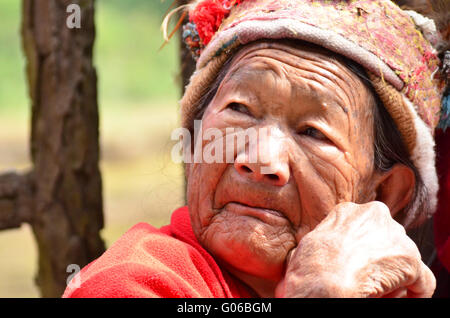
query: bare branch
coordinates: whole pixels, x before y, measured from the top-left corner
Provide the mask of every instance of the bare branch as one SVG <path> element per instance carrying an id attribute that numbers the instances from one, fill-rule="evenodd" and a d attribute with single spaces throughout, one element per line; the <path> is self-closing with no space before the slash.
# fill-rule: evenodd
<path id="1" fill-rule="evenodd" d="M 21 175 L 14 172 L 11 172 L 0 175 L 0 230 L 16 228 L 20 227 L 22 223 L 29 222 L 31 215 L 31 204 L 33 196 L 32 189 L 31 174 Z"/>

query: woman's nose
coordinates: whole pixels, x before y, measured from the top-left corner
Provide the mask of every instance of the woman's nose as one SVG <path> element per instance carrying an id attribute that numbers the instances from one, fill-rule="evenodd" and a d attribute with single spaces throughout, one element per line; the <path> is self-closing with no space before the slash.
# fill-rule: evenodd
<path id="1" fill-rule="evenodd" d="M 248 178 L 255 182 L 262 182 L 276 186 L 283 186 L 289 182 L 290 176 L 290 169 L 285 140 L 284 134 L 272 130 L 269 136 L 262 138 L 258 138 L 257 148 L 249 146 L 244 149 L 238 154 L 234 163 L 235 168 L 241 176 Z M 250 154 L 250 152 L 257 152 L 255 153 Z"/>
<path id="2" fill-rule="evenodd" d="M 278 186 L 283 186 L 288 183 L 290 176 L 289 166 L 286 164 L 274 164 L 264 165 L 257 163 L 251 163 L 235 162 L 234 165 L 239 174 L 256 182 L 263 182 L 271 185 Z"/>

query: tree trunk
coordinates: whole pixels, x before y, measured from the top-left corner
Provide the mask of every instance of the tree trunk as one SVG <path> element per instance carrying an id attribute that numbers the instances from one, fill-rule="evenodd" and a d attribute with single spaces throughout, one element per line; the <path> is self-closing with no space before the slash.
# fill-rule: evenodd
<path id="1" fill-rule="evenodd" d="M 66 272 L 68 264 L 76 264 L 82 267 L 100 255 L 104 250 L 104 244 L 98 233 L 103 226 L 101 177 L 98 165 L 99 159 L 99 132 L 96 78 L 96 72 L 92 63 L 93 44 L 95 36 L 93 0 L 23 0 L 22 40 L 27 62 L 27 73 L 29 93 L 32 105 L 31 153 L 34 168 L 33 175 L 33 210 L 30 221 L 36 239 L 39 252 L 39 268 L 36 279 L 43 297 L 60 297 L 66 286 L 66 279 L 71 274 Z M 81 6 L 81 28 L 69 29 L 66 24 L 66 19 L 71 14 L 66 12 L 67 6 L 73 3 Z"/>

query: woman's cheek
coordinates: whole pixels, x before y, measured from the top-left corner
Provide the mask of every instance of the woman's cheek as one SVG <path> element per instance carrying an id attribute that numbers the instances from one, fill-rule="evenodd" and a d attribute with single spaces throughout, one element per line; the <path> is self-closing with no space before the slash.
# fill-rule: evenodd
<path id="1" fill-rule="evenodd" d="M 343 151 L 332 145 L 320 145 L 316 147 L 311 147 L 308 153 L 309 159 L 312 164 L 312 168 L 316 174 L 321 176 L 325 183 L 329 184 L 329 188 L 333 190 L 336 203 L 337 204 L 344 201 L 351 201 L 356 200 L 354 188 L 359 184 L 361 177 L 364 172 L 359 170 L 357 160 L 351 151 Z"/>
<path id="2" fill-rule="evenodd" d="M 305 229 L 313 230 L 326 216 L 336 205 L 342 202 L 352 201 L 354 190 L 354 183 L 357 179 L 354 175 L 354 169 L 347 161 L 346 157 L 342 152 L 332 145 L 315 144 L 313 140 L 309 140 L 302 145 L 292 161 L 295 163 L 293 170 L 297 185 L 302 206 L 301 227 L 300 231 L 305 231 Z"/>
<path id="3" fill-rule="evenodd" d="M 195 163 L 189 164 L 190 172 L 189 179 L 187 183 L 187 197 L 189 210 L 191 214 L 191 219 L 194 232 L 198 233 L 202 232 L 209 222 L 212 217 L 214 212 L 212 208 L 213 206 L 214 190 L 220 178 L 221 170 L 213 168 L 213 164 Z"/>
<path id="4" fill-rule="evenodd" d="M 191 215 L 194 231 L 198 234 L 203 233 L 209 225 L 215 213 L 214 208 L 214 195 L 218 184 L 223 174 L 229 165 L 235 158 L 234 149 L 230 151 L 229 146 L 227 146 L 226 127 L 214 127 L 215 120 L 203 120 L 201 132 L 197 137 L 195 150 L 196 152 L 193 157 L 197 162 L 191 163 L 188 168 L 190 170 L 188 184 L 188 203 L 189 209 L 193 215 Z"/>

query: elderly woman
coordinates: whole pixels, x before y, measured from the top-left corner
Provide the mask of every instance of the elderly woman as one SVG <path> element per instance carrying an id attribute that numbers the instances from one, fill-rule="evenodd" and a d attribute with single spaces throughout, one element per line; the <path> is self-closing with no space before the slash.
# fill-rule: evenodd
<path id="1" fill-rule="evenodd" d="M 443 87 L 436 48 L 441 43 L 436 31 L 427 39 L 419 30 L 421 16 L 411 12 L 411 17 L 390 1 L 202 0 L 189 5 L 190 22 L 184 28 L 185 40 L 197 58 L 197 68 L 181 102 L 183 126 L 192 132 L 193 146 L 185 148 L 193 154 L 197 148 L 206 149 L 220 141 L 226 150 L 222 153 L 234 160 L 189 160 L 186 164 L 188 206 L 174 211 L 170 224 L 160 229 L 141 223 L 132 228 L 98 259 L 83 269 L 66 290 L 64 297 L 422 297 L 431 297 L 435 288 L 435 277 L 422 261 L 418 249 L 405 233 L 405 228 L 419 225 L 436 210 L 438 185 L 436 172 L 433 133 L 440 120 Z M 269 131 L 267 138 L 258 138 L 254 148 L 247 144 L 227 147 L 236 136 L 238 127 L 242 130 Z M 200 133 L 194 134 L 194 122 L 201 119 Z M 213 129 L 217 133 L 214 138 L 199 138 Z M 441 127 L 447 123 L 447 117 L 442 116 Z"/>

